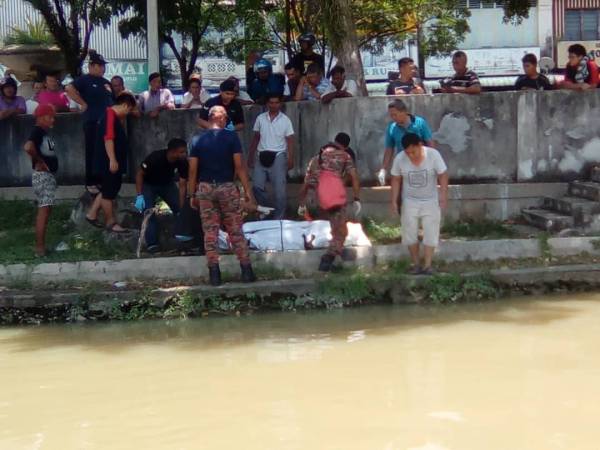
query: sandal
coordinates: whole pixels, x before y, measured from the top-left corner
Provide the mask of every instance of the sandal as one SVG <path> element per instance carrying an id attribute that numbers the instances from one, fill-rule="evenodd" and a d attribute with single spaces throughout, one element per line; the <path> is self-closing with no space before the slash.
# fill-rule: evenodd
<path id="1" fill-rule="evenodd" d="M 434 269 L 431 267 L 427 267 L 429 268 L 423 268 L 420 272 L 421 275 L 430 276 L 434 275 L 435 273 Z"/>
<path id="2" fill-rule="evenodd" d="M 118 230 L 114 228 L 117 226 L 121 226 L 116 222 L 111 225 L 107 227 L 106 226 L 106 231 L 117 234 L 124 234 L 129 232 L 129 230 L 122 228 L 124 229 Z"/>
<path id="3" fill-rule="evenodd" d="M 417 275 L 422 274 L 422 269 L 418 266 L 413 265 L 408 269 L 407 273 L 411 275 Z"/>
<path id="4" fill-rule="evenodd" d="M 104 228 L 102 224 L 97 220 L 99 219 L 91 219 L 86 216 L 85 219 L 91 226 L 98 228 Z"/>

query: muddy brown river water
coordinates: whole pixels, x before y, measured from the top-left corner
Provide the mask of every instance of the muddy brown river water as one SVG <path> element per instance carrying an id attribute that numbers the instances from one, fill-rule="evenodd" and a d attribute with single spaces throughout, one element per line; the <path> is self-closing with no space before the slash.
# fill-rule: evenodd
<path id="1" fill-rule="evenodd" d="M 0 450 L 135 449 L 274 449 L 547 450 L 551 449 L 592 450 L 600 449 L 600 294 L 587 294 L 541 299 L 520 299 L 473 305 L 426 307 L 378 307 L 300 314 L 275 314 L 202 320 L 0 328 Z"/>

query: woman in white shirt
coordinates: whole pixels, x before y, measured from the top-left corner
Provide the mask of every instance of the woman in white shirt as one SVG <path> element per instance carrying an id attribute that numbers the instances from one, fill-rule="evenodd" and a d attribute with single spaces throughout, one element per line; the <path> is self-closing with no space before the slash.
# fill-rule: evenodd
<path id="1" fill-rule="evenodd" d="M 189 88 L 188 92 L 184 95 L 182 104 L 182 108 L 187 109 L 198 109 L 203 107 L 204 103 L 211 97 L 206 90 L 202 88 L 202 82 L 201 78 L 192 78 L 189 83 Z"/>

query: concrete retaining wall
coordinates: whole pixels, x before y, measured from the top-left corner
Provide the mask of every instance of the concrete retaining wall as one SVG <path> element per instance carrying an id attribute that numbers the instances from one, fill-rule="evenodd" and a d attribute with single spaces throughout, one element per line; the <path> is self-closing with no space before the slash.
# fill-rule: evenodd
<path id="1" fill-rule="evenodd" d="M 600 90 L 586 92 L 515 92 L 485 93 L 479 96 L 449 95 L 405 96 L 405 100 L 414 113 L 423 116 L 429 121 L 439 148 L 448 163 L 452 182 L 517 182 L 547 180 L 563 181 L 586 176 L 589 165 L 600 162 L 600 130 L 596 123 L 600 113 Z M 313 102 L 288 103 L 284 109 L 292 120 L 296 133 L 296 167 L 291 173 L 292 178 L 300 179 L 309 160 L 322 144 L 333 138 L 337 132 L 343 131 L 352 135 L 352 146 L 357 154 L 359 171 L 364 182 L 374 182 L 374 176 L 382 160 L 389 97 L 338 99 L 328 106 Z M 179 110 L 162 113 L 157 119 L 145 117 L 128 121 L 132 150 L 129 179 L 142 159 L 151 151 L 165 147 L 167 141 L 174 136 L 189 139 L 196 131 L 196 110 Z M 22 148 L 33 123 L 32 117 L 23 116 L 0 122 L 0 186 L 27 186 L 30 182 L 30 166 Z M 59 181 L 64 184 L 79 183 L 83 180 L 83 148 L 80 116 L 73 114 L 60 114 L 54 132 L 60 159 Z M 262 110 L 260 106 L 245 107 L 246 129 L 241 133 L 246 149 L 250 141 L 254 119 Z"/>
<path id="2" fill-rule="evenodd" d="M 207 276 L 206 258 L 201 256 L 134 259 L 115 261 L 86 261 L 70 263 L 45 263 L 33 266 L 24 264 L 0 265 L 0 283 L 29 282 L 34 284 L 52 281 L 59 282 L 74 280 L 81 282 L 111 282 L 135 279 L 140 280 L 151 278 L 188 280 Z M 536 239 L 511 239 L 480 241 L 446 240 L 442 241 L 436 253 L 436 260 L 449 262 L 460 261 L 491 261 L 503 259 L 514 259 L 572 256 L 582 254 L 600 255 L 600 251 L 597 247 L 597 238 L 578 237 L 574 238 L 558 238 L 548 239 L 548 249 L 543 249 L 540 241 Z M 253 264 L 257 270 L 273 268 L 285 271 L 292 271 L 299 276 L 309 276 L 317 273 L 318 264 L 324 250 L 262 253 L 251 252 Z M 397 244 L 357 248 L 358 257 L 356 261 L 344 265 L 368 268 L 408 258 L 409 254 L 406 246 Z M 221 271 L 233 274 L 239 273 L 239 264 L 234 255 L 221 255 Z"/>

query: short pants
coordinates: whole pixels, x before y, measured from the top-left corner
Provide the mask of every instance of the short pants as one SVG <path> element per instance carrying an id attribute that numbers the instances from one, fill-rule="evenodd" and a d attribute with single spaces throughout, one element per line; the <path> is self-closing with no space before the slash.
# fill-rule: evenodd
<path id="1" fill-rule="evenodd" d="M 421 221 L 423 229 L 423 245 L 430 247 L 437 247 L 439 243 L 439 239 L 441 218 L 441 211 L 438 202 L 424 202 L 404 201 L 402 204 L 401 215 L 402 237 L 402 244 L 410 246 L 418 243 L 418 239 L 419 221 Z"/>
<path id="2" fill-rule="evenodd" d="M 32 185 L 38 208 L 50 206 L 54 206 L 56 202 L 56 196 L 57 184 L 55 176 L 52 173 L 43 171 L 34 171 L 32 174 Z"/>
<path id="3" fill-rule="evenodd" d="M 119 172 L 115 174 L 109 172 L 101 177 L 100 187 L 100 191 L 103 199 L 110 200 L 115 200 L 120 190 L 122 183 L 122 174 Z"/>

